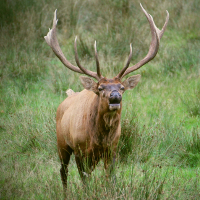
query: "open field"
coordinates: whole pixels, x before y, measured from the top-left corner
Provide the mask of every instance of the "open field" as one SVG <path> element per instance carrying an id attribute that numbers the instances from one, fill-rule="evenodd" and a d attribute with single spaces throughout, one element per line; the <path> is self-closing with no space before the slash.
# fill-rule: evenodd
<path id="1" fill-rule="evenodd" d="M 114 77 L 124 65 L 129 53 L 129 43 L 133 44 L 133 57 L 131 65 L 140 60 L 146 55 L 151 40 L 149 25 L 139 5 L 139 1 L 120 0 L 87 0 L 81 1 L 65 0 L 55 1 L 49 0 L 35 1 L 17 0 L 3 2 L 0 9 L 0 131 L 0 199 L 63 199 L 62 186 L 60 176 L 60 162 L 57 155 L 55 121 L 56 110 L 58 106 L 66 97 L 65 91 L 69 88 L 80 92 L 83 88 L 79 80 L 79 75 L 65 68 L 54 55 L 43 39 L 52 25 L 53 13 L 57 7 L 58 23 L 58 38 L 62 49 L 68 59 L 75 64 L 74 57 L 73 43 L 76 35 L 78 36 L 78 50 L 83 66 L 95 72 L 95 65 L 93 44 L 96 39 L 102 74 L 108 77 Z M 67 193 L 68 199 L 200 199 L 200 51 L 200 4 L 198 0 L 150 1 L 145 0 L 141 2 L 146 10 L 152 15 L 157 26 L 161 28 L 165 20 L 165 9 L 170 12 L 170 20 L 166 31 L 161 41 L 159 52 L 155 59 L 138 70 L 136 74 L 142 74 L 141 80 L 135 89 L 126 92 L 123 97 L 122 126 L 122 136 L 119 144 L 117 162 L 115 171 L 117 179 L 115 186 L 111 181 L 106 179 L 102 162 L 98 165 L 84 188 L 77 170 L 73 155 L 70 162 Z"/>

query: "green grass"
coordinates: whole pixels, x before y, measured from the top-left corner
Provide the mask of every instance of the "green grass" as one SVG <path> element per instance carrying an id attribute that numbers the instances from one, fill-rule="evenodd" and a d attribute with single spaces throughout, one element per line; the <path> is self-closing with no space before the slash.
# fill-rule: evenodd
<path id="1" fill-rule="evenodd" d="M 127 0 L 119 1 L 108 0 L 96 1 L 59 1 L 45 0 L 39 2 L 20 0 L 14 2 L 8 1 L 3 2 L 0 9 L 0 133 L 0 167 L 1 171 L 0 182 L 0 199 L 63 199 L 62 186 L 60 176 L 60 162 L 57 155 L 55 121 L 56 110 L 58 106 L 66 97 L 65 91 L 69 88 L 79 92 L 83 89 L 79 80 L 79 76 L 62 65 L 45 42 L 44 38 L 52 24 L 54 10 L 58 8 L 58 38 L 62 49 L 67 58 L 75 65 L 73 45 L 75 36 L 78 36 L 78 50 L 82 65 L 95 71 L 95 65 L 93 44 L 96 39 L 102 74 L 108 77 L 114 77 L 124 65 L 129 53 L 129 43 L 133 44 L 133 59 L 131 64 L 135 63 L 146 55 L 150 41 L 150 37 L 148 23 L 137 2 Z M 87 185 L 83 186 L 77 170 L 73 155 L 70 162 L 67 195 L 68 199 L 199 199 L 200 193 L 200 130 L 199 126 L 200 120 L 200 69 L 200 43 L 199 4 L 198 0 L 184 1 L 180 0 L 172 1 L 160 1 L 152 0 L 151 3 L 146 1 L 141 3 L 154 18 L 156 24 L 161 28 L 165 19 L 165 9 L 170 12 L 170 20 L 166 32 L 162 38 L 159 52 L 154 60 L 137 71 L 142 77 L 140 82 L 134 90 L 126 92 L 123 97 L 122 124 L 122 135 L 119 142 L 116 169 L 116 185 L 112 180 L 106 178 L 102 163 L 99 164 L 88 180 Z"/>

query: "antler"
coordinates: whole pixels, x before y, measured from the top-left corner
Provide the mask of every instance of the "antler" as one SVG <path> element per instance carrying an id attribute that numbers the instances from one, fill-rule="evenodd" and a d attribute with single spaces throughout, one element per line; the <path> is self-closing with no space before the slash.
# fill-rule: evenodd
<path id="1" fill-rule="evenodd" d="M 100 68 L 98 56 L 97 51 L 96 42 L 95 40 L 94 46 L 95 52 L 95 56 L 97 69 L 97 73 L 99 77 L 104 78 L 101 76 L 100 69 Z"/>
<path id="2" fill-rule="evenodd" d="M 167 15 L 165 23 L 161 31 L 156 26 L 155 24 L 152 16 L 146 12 L 146 11 L 142 6 L 142 4 L 140 4 L 141 7 L 148 20 L 150 25 L 152 38 L 151 45 L 150 45 L 148 53 L 143 59 L 133 66 L 128 68 L 132 55 L 132 48 L 130 44 L 130 54 L 126 65 L 119 73 L 116 77 L 120 79 L 122 78 L 131 72 L 136 70 L 138 69 L 147 63 L 155 57 L 158 51 L 159 47 L 160 40 L 162 37 L 167 26 L 169 19 L 169 14 L 167 10 Z"/>
<path id="3" fill-rule="evenodd" d="M 59 45 L 56 34 L 56 30 L 57 20 L 58 22 L 56 15 L 57 10 L 55 10 L 54 15 L 53 24 L 52 29 L 50 29 L 47 35 L 47 36 L 44 37 L 47 43 L 52 49 L 55 54 L 65 66 L 73 71 L 83 74 L 85 74 L 94 78 L 98 80 L 99 81 L 102 77 L 100 73 L 99 64 L 99 62 L 98 61 L 97 68 L 97 73 L 95 72 L 93 72 L 82 67 L 79 61 L 78 56 L 76 44 L 77 37 L 76 37 L 74 46 L 75 50 L 75 59 L 78 66 L 78 67 L 75 66 L 70 63 L 65 57 Z M 97 56 L 97 52 L 95 47 L 95 54 L 96 60 L 98 60 Z"/>

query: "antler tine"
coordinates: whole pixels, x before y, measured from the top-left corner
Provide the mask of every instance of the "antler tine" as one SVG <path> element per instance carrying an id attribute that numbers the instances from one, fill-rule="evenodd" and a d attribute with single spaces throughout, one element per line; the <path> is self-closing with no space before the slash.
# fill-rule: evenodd
<path id="1" fill-rule="evenodd" d="M 162 29 L 160 30 L 157 28 L 155 24 L 152 16 L 146 12 L 146 11 L 142 6 L 142 4 L 140 4 L 141 7 L 143 11 L 149 22 L 151 31 L 152 39 L 149 49 L 148 53 L 143 59 L 133 66 L 128 68 L 124 73 L 118 78 L 122 78 L 131 72 L 136 70 L 143 66 L 143 65 L 147 63 L 155 57 L 158 51 L 159 47 L 160 40 L 162 37 L 167 26 L 169 19 L 169 14 L 167 10 L 167 15 L 165 23 Z"/>
<path id="2" fill-rule="evenodd" d="M 75 54 L 75 60 L 78 66 L 85 74 L 94 78 L 98 80 L 98 82 L 101 78 L 98 73 L 100 72 L 98 68 L 97 70 L 97 73 L 91 71 L 86 69 L 83 67 L 82 66 L 79 61 L 77 49 L 77 36 L 76 36 L 74 44 Z"/>
<path id="3" fill-rule="evenodd" d="M 45 37 L 44 37 L 47 43 L 52 49 L 55 54 L 61 61 L 65 66 L 73 71 L 83 74 L 85 74 L 94 78 L 98 80 L 100 79 L 97 73 L 93 72 L 82 67 L 79 62 L 78 57 L 76 45 L 76 38 L 75 41 L 75 56 L 76 62 L 78 66 L 78 67 L 75 66 L 70 63 L 65 57 L 59 45 L 56 34 L 56 30 L 57 20 L 58 22 L 56 15 L 57 10 L 55 10 L 54 15 L 52 30 L 51 28 Z"/>
<path id="4" fill-rule="evenodd" d="M 166 10 L 167 15 L 165 23 L 162 28 L 161 31 L 156 27 L 155 22 L 154 24 L 156 28 L 159 35 L 160 40 L 161 39 L 164 33 L 168 23 L 169 19 L 169 12 Z M 154 22 L 154 21 L 153 20 L 153 22 Z"/>
<path id="5" fill-rule="evenodd" d="M 87 74 L 86 69 L 82 67 L 82 66 L 79 61 L 77 50 L 77 46 L 76 41 L 77 41 L 77 37 L 76 35 L 74 45 L 75 55 L 75 59 L 76 63 L 81 70 L 86 74 Z"/>
<path id="6" fill-rule="evenodd" d="M 98 56 L 96 44 L 96 42 L 95 40 L 94 47 L 95 51 L 95 55 L 97 70 L 97 74 L 101 80 L 102 76 L 100 72 L 100 66 Z"/>
<path id="7" fill-rule="evenodd" d="M 132 56 L 132 44 L 130 44 L 130 52 L 127 62 L 125 66 L 119 73 L 116 77 L 119 78 L 121 78 L 124 73 L 128 67 L 130 63 Z"/>

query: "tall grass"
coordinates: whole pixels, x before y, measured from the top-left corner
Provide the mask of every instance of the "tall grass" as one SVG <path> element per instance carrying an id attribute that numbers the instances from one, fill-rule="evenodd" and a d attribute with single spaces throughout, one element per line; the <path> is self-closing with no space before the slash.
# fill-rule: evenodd
<path id="1" fill-rule="evenodd" d="M 79 75 L 65 68 L 53 54 L 43 39 L 52 23 L 54 9 L 58 9 L 58 39 L 66 57 L 75 65 L 74 58 L 73 42 L 76 34 L 78 37 L 78 52 L 80 56 L 81 63 L 89 69 L 95 71 L 95 65 L 93 44 L 96 39 L 102 74 L 108 77 L 112 77 L 118 73 L 125 63 L 129 52 L 129 43 L 133 44 L 134 57 L 131 64 L 135 63 L 146 55 L 150 41 L 150 31 L 148 23 L 137 2 L 129 0 L 117 1 L 110 0 L 94 1 L 87 0 L 81 1 L 64 0 L 56 1 L 49 0 L 35 1 L 15 0 L 17 1 L 2 1 L 0 9 L 0 131 L 0 167 L 1 171 L 0 182 L 0 199 L 62 199 L 62 186 L 59 172 L 60 164 L 57 156 L 55 126 L 55 115 L 57 107 L 66 97 L 65 91 L 69 88 L 78 91 L 83 89 L 78 79 Z M 161 28 L 165 19 L 165 9 L 170 12 L 170 22 L 162 39 L 160 49 L 156 58 L 150 63 L 138 70 L 143 79 L 133 91 L 128 91 L 123 95 L 122 128 L 122 135 L 119 143 L 116 167 L 116 184 L 106 178 L 102 163 L 100 163 L 89 179 L 86 187 L 81 183 L 73 156 L 70 162 L 67 195 L 68 199 L 198 199 L 200 195 L 199 179 L 200 167 L 200 135 L 199 80 L 200 34 L 199 13 L 200 5 L 198 0 L 184 1 L 180 0 L 172 1 L 142 1 L 143 5 L 154 18 L 156 25 Z"/>

